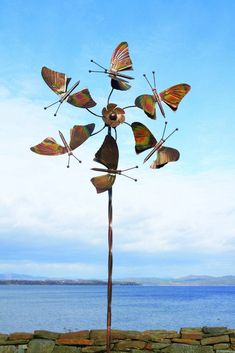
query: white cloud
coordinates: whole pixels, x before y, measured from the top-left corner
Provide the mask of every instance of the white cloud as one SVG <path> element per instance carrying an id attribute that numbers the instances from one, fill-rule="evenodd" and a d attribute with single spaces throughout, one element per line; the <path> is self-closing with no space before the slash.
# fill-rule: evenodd
<path id="1" fill-rule="evenodd" d="M 47 242 L 55 238 L 63 244 L 69 241 L 85 244 L 90 247 L 99 248 L 106 246 L 107 230 L 107 194 L 97 195 L 89 180 L 95 174 L 88 169 L 95 164 L 91 161 L 105 135 L 98 135 L 79 148 L 76 153 L 83 161 L 81 165 L 72 159 L 70 169 L 66 169 L 66 157 L 46 157 L 33 154 L 28 148 L 47 136 L 56 137 L 61 126 L 66 132 L 74 123 L 72 115 L 65 119 L 61 117 L 54 119 L 41 109 L 41 103 L 34 103 L 24 98 L 12 98 L 9 93 L 4 89 L 0 91 L 2 99 L 0 106 L 2 119 L 1 134 L 0 171 L 1 175 L 0 222 L 2 232 L 12 232 L 26 241 L 24 230 L 32 236 L 26 240 L 34 243 L 34 234 L 40 234 L 40 243 Z M 235 193 L 234 181 L 235 171 L 222 170 L 218 173 L 216 169 L 203 173 L 199 171 L 193 175 L 182 171 L 180 164 L 171 164 L 158 171 L 142 166 L 142 157 L 136 157 L 133 149 L 133 159 L 129 160 L 129 151 L 125 154 L 121 148 L 123 158 L 120 161 L 120 166 L 127 167 L 140 162 L 140 169 L 131 171 L 129 175 L 139 178 L 137 184 L 123 177 L 117 177 L 113 193 L 114 213 L 114 229 L 115 245 L 118 250 L 125 252 L 157 253 L 194 251 L 204 253 L 225 253 L 235 247 L 234 197 Z M 82 123 L 85 123 L 84 113 L 78 110 L 82 118 Z M 120 126 L 120 134 L 125 134 L 125 128 Z"/>
<path id="2" fill-rule="evenodd" d="M 83 263 L 76 262 L 76 263 L 59 262 L 59 263 L 54 262 L 54 263 L 26 261 L 22 261 L 11 261 L 10 263 L 6 262 L 0 262 L 1 272 L 8 273 L 18 273 L 18 269 L 20 268 L 22 272 L 26 275 L 32 275 L 32 272 L 36 276 L 43 276 L 47 277 L 48 274 L 50 274 L 50 277 L 61 278 L 75 278 L 77 273 L 81 276 L 76 278 L 96 278 L 100 277 L 100 273 L 104 270 L 101 266 L 97 265 L 91 265 Z"/>

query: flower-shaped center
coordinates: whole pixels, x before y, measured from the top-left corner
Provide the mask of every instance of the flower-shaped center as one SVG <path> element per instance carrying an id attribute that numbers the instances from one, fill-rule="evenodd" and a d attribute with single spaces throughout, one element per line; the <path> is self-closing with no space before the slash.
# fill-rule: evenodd
<path id="1" fill-rule="evenodd" d="M 121 108 L 117 107 L 117 105 L 113 103 L 109 103 L 105 109 L 104 107 L 102 111 L 103 119 L 106 125 L 114 128 L 125 121 L 125 111 Z"/>

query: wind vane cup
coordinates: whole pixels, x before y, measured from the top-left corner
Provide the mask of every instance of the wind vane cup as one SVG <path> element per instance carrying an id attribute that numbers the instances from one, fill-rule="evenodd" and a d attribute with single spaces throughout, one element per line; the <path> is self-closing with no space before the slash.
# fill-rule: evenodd
<path id="1" fill-rule="evenodd" d="M 111 80 L 111 91 L 107 100 L 107 106 L 102 109 L 102 116 L 89 109 L 96 106 L 96 104 L 87 88 L 72 94 L 81 81 L 77 81 L 69 90 L 68 85 L 71 79 L 64 74 L 50 69 L 46 67 L 42 67 L 42 76 L 47 85 L 61 98 L 44 109 L 46 109 L 58 103 L 58 107 L 54 115 L 55 117 L 60 107 L 63 102 L 67 102 L 76 107 L 85 109 L 90 113 L 103 119 L 104 125 L 100 130 L 94 132 L 95 128 L 95 124 L 81 125 L 76 125 L 70 129 L 70 142 L 68 143 L 60 130 L 59 132 L 63 145 L 58 144 L 52 137 L 47 137 L 40 143 L 30 148 L 34 152 L 42 155 L 55 156 L 68 153 L 68 168 L 70 163 L 70 157 L 73 156 L 78 162 L 82 163 L 72 152 L 91 137 L 99 133 L 107 127 L 107 133 L 103 142 L 100 148 L 95 154 L 94 161 L 102 164 L 105 168 L 93 167 L 92 170 L 98 172 L 104 172 L 105 174 L 93 177 L 91 181 L 98 193 L 108 192 L 108 274 L 107 297 L 107 330 L 106 339 L 107 353 L 110 353 L 111 347 L 111 315 L 112 293 L 112 281 L 113 259 L 112 248 L 113 240 L 112 219 L 113 215 L 112 200 L 112 189 L 117 175 L 122 175 L 137 182 L 137 179 L 122 173 L 139 167 L 137 166 L 125 169 L 118 169 L 119 152 L 117 142 L 118 138 L 116 128 L 121 124 L 127 124 L 132 130 L 135 142 L 135 150 L 137 154 L 141 153 L 151 148 L 150 152 L 144 159 L 144 164 L 156 151 L 156 158 L 150 166 L 153 170 L 161 168 L 170 162 L 176 161 L 180 158 L 180 153 L 176 149 L 163 146 L 166 140 L 179 129 L 176 129 L 165 138 L 165 134 L 167 125 L 166 121 L 160 142 L 159 143 L 149 129 L 143 124 L 139 122 L 134 122 L 130 124 L 125 121 L 125 110 L 132 107 L 137 107 L 143 110 L 146 115 L 152 119 L 156 119 L 156 102 L 164 118 L 167 118 L 161 102 L 165 103 L 174 111 L 176 111 L 181 100 L 190 91 L 190 86 L 184 83 L 178 84 L 158 93 L 156 87 L 155 71 L 153 74 L 153 80 L 154 84 L 153 87 L 145 74 L 144 76 L 152 91 L 153 95 L 145 94 L 138 96 L 135 100 L 135 104 L 124 108 L 119 107 L 114 103 L 109 103 L 114 90 L 118 90 L 125 91 L 131 88 L 128 81 L 134 78 L 123 73 L 123 71 L 129 70 L 133 70 L 127 42 L 121 42 L 114 51 L 111 58 L 111 64 L 109 70 L 92 60 L 90 60 L 102 70 L 89 70 L 89 72 L 97 72 L 106 74 Z M 114 131 L 114 137 L 111 135 Z"/>

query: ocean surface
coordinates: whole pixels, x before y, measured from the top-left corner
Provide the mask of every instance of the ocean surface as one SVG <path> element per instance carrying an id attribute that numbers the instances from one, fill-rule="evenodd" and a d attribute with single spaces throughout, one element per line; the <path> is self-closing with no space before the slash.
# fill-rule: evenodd
<path id="1" fill-rule="evenodd" d="M 112 315 L 112 327 L 117 329 L 136 330 L 159 329 L 178 329 L 182 327 L 209 326 L 227 326 L 235 329 L 235 287 L 171 287 L 114 285 L 113 290 Z M 63 286 L 49 285 L 42 286 L 38 285 L 0 285 L 0 332 L 6 333 L 20 331 L 31 332 L 36 329 L 44 329 L 61 332 L 72 330 L 95 329 L 106 328 L 106 286 L 98 285 Z"/>

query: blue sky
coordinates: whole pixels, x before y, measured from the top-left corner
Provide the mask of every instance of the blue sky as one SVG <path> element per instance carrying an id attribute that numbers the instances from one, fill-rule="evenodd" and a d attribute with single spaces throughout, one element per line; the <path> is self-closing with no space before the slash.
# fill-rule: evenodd
<path id="1" fill-rule="evenodd" d="M 79 166 L 73 160 L 71 168 L 67 170 L 65 156 L 53 158 L 34 155 L 28 148 L 48 136 L 58 137 L 58 128 L 67 136 L 73 124 L 96 123 L 97 129 L 102 127 L 100 120 L 80 109 L 64 104 L 55 119 L 52 110 L 44 111 L 42 107 L 56 99 L 41 78 L 40 71 L 44 65 L 71 76 L 74 82 L 79 79 L 81 89 L 88 87 L 97 104 L 93 111 L 100 113 L 106 102 L 110 89 L 109 79 L 103 75 L 87 73 L 92 67 L 91 58 L 108 67 L 113 50 L 119 42 L 127 40 L 134 68 L 132 88 L 126 92 L 115 91 L 111 100 L 122 107 L 132 104 L 138 94 L 151 93 L 141 74 L 155 70 L 157 74 L 157 85 L 160 91 L 180 82 L 189 83 L 192 88 L 175 113 L 166 108 L 169 132 L 178 126 L 179 130 L 169 141 L 168 146 L 177 148 L 181 154 L 180 160 L 158 171 L 149 169 L 149 165 L 142 165 L 143 156 L 135 156 L 132 133 L 127 126 L 118 126 L 118 139 L 120 150 L 120 168 L 139 164 L 140 168 L 130 174 L 138 178 L 138 183 L 119 177 L 114 186 L 114 277 L 174 277 L 192 274 L 235 275 L 235 226 L 234 187 L 235 167 L 234 99 L 235 53 L 233 42 L 235 34 L 234 16 L 235 6 L 234 1 L 157 1 L 147 0 L 143 2 L 77 1 L 0 1 L 0 100 L 1 122 L 0 138 L 1 178 L 0 207 L 0 273 L 12 272 L 57 277 L 88 278 L 106 278 L 107 248 L 107 193 L 98 196 L 89 180 L 95 174 L 89 170 L 94 164 L 91 160 L 104 139 L 105 132 L 87 141 L 76 153 L 84 162 Z M 158 120 L 152 122 L 138 108 L 126 110 L 126 121 L 140 121 L 148 126 L 156 137 L 160 137 L 164 122 L 158 111 Z"/>

